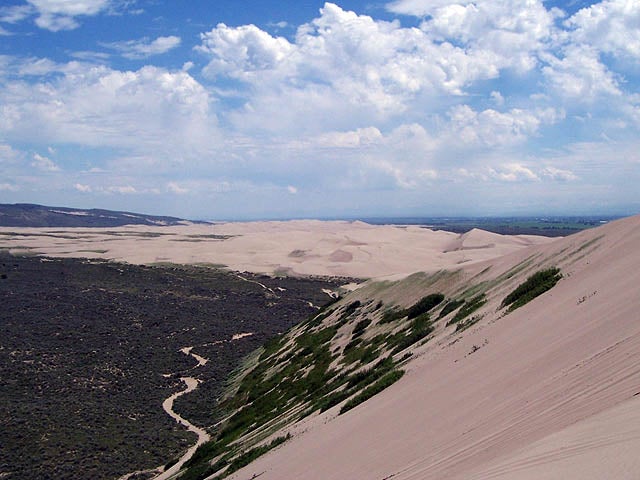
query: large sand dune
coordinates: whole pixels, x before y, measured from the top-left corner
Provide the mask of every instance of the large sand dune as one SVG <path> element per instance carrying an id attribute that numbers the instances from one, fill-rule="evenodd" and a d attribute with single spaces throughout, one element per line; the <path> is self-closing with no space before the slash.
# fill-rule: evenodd
<path id="1" fill-rule="evenodd" d="M 435 231 L 415 226 L 375 226 L 360 222 L 332 221 L 290 221 L 286 222 L 257 222 L 156 227 L 134 226 L 111 228 L 0 228 L 0 247 L 11 248 L 13 252 L 26 251 L 43 255 L 99 258 L 139 264 L 168 263 L 225 265 L 232 270 L 274 274 L 321 275 L 367 278 L 443 268 L 494 258 L 532 244 L 547 243 L 552 239 L 539 236 L 505 236 L 476 230 L 463 235 L 442 231 Z"/>
<path id="2" fill-rule="evenodd" d="M 476 479 L 640 479 L 640 329 L 640 217 L 633 217 L 543 245 L 539 245 L 469 268 L 468 276 L 489 268 L 499 274 L 529 258 L 561 265 L 564 277 L 555 288 L 507 316 L 490 315 L 498 306 L 495 299 L 487 306 L 487 318 L 464 333 L 444 336 L 439 343 L 429 343 L 420 356 L 408 364 L 408 372 L 398 383 L 342 416 L 323 416 L 305 426 L 307 430 L 230 477 L 244 480 L 259 475 L 259 479 Z M 479 244 L 494 240 L 481 238 Z"/>

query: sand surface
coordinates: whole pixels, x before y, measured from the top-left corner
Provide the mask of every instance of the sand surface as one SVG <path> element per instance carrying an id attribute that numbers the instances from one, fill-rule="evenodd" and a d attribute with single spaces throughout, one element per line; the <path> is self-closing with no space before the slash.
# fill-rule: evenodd
<path id="1" fill-rule="evenodd" d="M 0 228 L 0 248 L 9 248 L 14 252 L 24 251 L 47 256 L 101 258 L 137 264 L 174 263 L 223 265 L 236 271 L 309 275 L 344 276 L 366 278 L 439 269 L 491 259 L 534 244 L 547 243 L 552 239 L 539 236 L 506 236 L 475 230 L 463 235 L 413 226 L 375 226 L 360 222 L 332 221 L 289 221 L 285 222 L 255 222 L 163 227 L 131 226 L 115 228 Z"/>
<path id="2" fill-rule="evenodd" d="M 341 416 L 310 423 L 307 430 L 229 478 L 246 480 L 258 475 L 261 480 L 297 478 L 314 479 L 504 479 L 517 480 L 550 479 L 640 479 L 640 294 L 640 217 L 633 217 L 493 261 L 494 268 L 504 268 L 537 253 L 561 259 L 569 246 L 582 248 L 563 271 L 565 276 L 553 290 L 507 316 L 487 322 L 430 348 L 408 365 L 408 372 L 400 381 L 368 401 Z"/>

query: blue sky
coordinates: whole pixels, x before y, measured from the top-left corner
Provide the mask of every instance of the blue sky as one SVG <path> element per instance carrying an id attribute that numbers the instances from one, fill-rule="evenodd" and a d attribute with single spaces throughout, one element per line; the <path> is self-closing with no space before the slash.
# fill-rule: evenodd
<path id="1" fill-rule="evenodd" d="M 575 1 L 505 0 L 409 0 L 322 2 L 311 1 L 5 0 L 0 5 L 0 203 L 28 202 L 64 206 L 108 208 L 209 219 L 445 215 L 631 214 L 640 212 L 640 3 L 636 0 Z"/>

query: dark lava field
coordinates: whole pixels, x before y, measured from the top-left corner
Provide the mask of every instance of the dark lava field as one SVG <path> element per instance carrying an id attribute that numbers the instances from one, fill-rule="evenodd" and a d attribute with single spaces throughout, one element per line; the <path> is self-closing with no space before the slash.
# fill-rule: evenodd
<path id="1" fill-rule="evenodd" d="M 272 337 L 310 316 L 317 307 L 331 300 L 321 289 L 335 289 L 348 279 L 278 278 L 191 266 L 137 266 L 111 262 L 31 257 L 15 257 L 0 251 L 0 479 L 113 479 L 137 470 L 157 467 L 180 455 L 196 439 L 162 410 L 163 399 L 184 388 L 180 376 L 193 376 L 203 381 L 197 390 L 178 399 L 173 409 L 198 426 L 209 427 L 216 421 L 216 402 L 230 373 L 246 355 Z M 194 353 L 210 360 L 196 369 L 194 358 L 179 351 L 191 345 Z M 254 333 L 241 339 L 232 341 L 233 334 Z"/>

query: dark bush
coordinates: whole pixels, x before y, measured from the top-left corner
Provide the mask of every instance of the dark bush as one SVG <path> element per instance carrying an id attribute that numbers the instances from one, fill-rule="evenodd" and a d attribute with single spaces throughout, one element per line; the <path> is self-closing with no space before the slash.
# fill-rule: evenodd
<path id="1" fill-rule="evenodd" d="M 428 312 L 433 308 L 442 302 L 445 298 L 443 294 L 439 293 L 435 293 L 424 297 L 415 304 L 408 309 L 407 312 L 408 319 L 411 319 L 417 317 L 422 314 Z"/>
<path id="2" fill-rule="evenodd" d="M 548 269 L 539 271 L 532 275 L 524 282 L 511 292 L 502 302 L 501 308 L 509 306 L 508 312 L 510 312 L 524 305 L 536 297 L 549 290 L 562 278 L 562 274 L 560 273 L 560 269 L 554 267 Z"/>
<path id="3" fill-rule="evenodd" d="M 367 318 L 357 323 L 352 332 L 353 338 L 356 338 L 363 334 L 368 326 L 371 324 L 372 320 Z"/>
<path id="4" fill-rule="evenodd" d="M 404 374 L 404 370 L 392 370 L 386 374 L 380 379 L 350 400 L 341 408 L 340 413 L 341 414 L 359 405 L 382 391 L 400 379 Z"/>
<path id="5" fill-rule="evenodd" d="M 440 319 L 444 317 L 458 308 L 465 303 L 463 299 L 458 299 L 460 300 L 451 300 L 446 303 L 442 309 L 438 317 L 438 319 Z"/>
<path id="6" fill-rule="evenodd" d="M 457 323 L 463 320 L 486 303 L 486 295 L 483 293 L 464 302 L 464 304 L 456 314 L 451 321 L 449 321 L 447 325 Z"/>
<path id="7" fill-rule="evenodd" d="M 361 303 L 359 300 L 355 300 L 346 307 L 343 316 L 349 316 L 355 312 L 361 305 Z"/>
<path id="8" fill-rule="evenodd" d="M 391 308 L 384 311 L 380 324 L 384 324 L 393 322 L 407 316 L 407 311 L 404 309 L 399 309 Z"/>
<path id="9" fill-rule="evenodd" d="M 244 452 L 231 462 L 228 469 L 225 472 L 225 476 L 237 471 L 238 470 L 249 464 L 272 449 L 282 444 L 291 438 L 290 433 L 285 436 L 276 438 L 269 443 L 261 446 L 259 446 Z"/>

